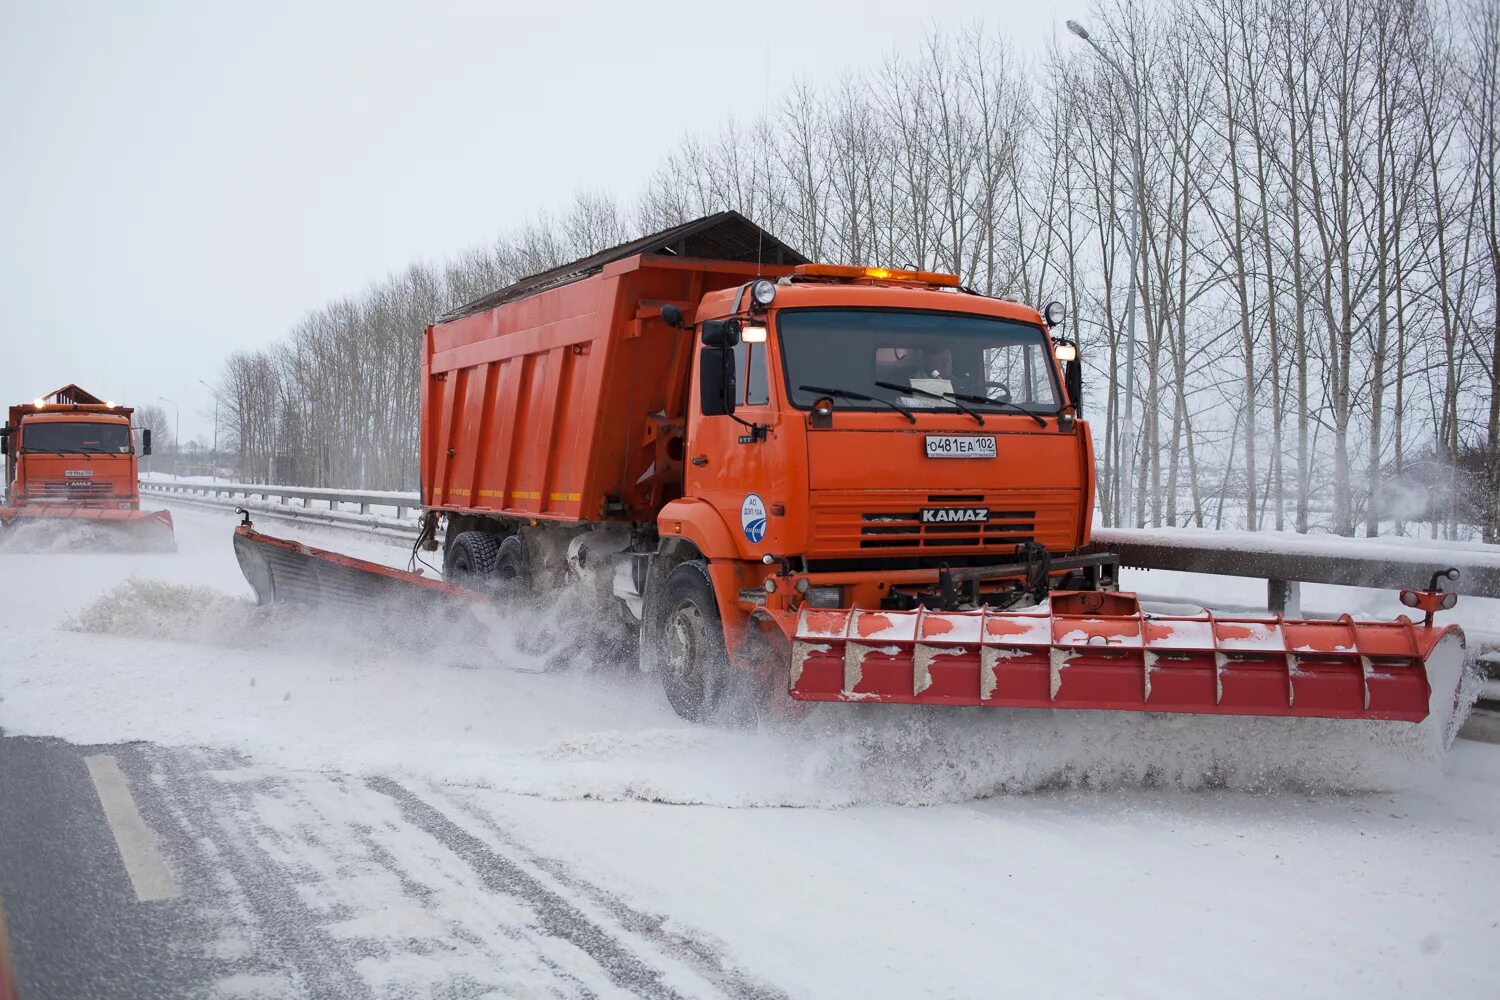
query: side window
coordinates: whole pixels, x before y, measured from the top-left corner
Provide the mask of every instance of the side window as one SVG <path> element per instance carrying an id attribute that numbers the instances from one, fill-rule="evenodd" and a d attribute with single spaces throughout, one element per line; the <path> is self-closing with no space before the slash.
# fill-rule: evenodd
<path id="1" fill-rule="evenodd" d="M 742 387 L 744 395 L 740 402 L 746 405 L 763 405 L 769 402 L 768 380 L 765 344 L 750 344 L 741 342 L 735 349 L 737 385 Z"/>
<path id="2" fill-rule="evenodd" d="M 1046 358 L 1038 344 L 1023 344 L 1013 344 L 985 350 L 986 391 L 1006 394 L 1010 400 L 1019 404 L 1032 404 L 1051 407 L 1057 402 Z"/>

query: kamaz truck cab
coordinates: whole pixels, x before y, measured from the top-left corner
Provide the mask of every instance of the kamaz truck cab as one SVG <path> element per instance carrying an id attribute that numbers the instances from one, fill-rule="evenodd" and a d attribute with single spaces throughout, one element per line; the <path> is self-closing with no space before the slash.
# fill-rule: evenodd
<path id="1" fill-rule="evenodd" d="M 5 457 L 4 503 L 0 507 L 0 525 L 10 526 L 20 522 L 98 522 L 156 549 L 173 547 L 173 522 L 167 511 L 146 512 L 140 511 L 138 457 L 151 452 L 150 431 L 142 430 L 139 453 L 133 438 L 131 422 L 132 409 L 101 399 L 75 385 L 68 385 L 30 403 L 11 406 L 6 425 L 0 429 L 0 445 Z"/>

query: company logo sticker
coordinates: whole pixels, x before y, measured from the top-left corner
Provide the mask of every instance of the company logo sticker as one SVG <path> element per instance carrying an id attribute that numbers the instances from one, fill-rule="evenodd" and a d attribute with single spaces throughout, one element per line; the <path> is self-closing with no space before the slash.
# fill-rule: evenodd
<path id="1" fill-rule="evenodd" d="M 741 517 L 742 529 L 747 539 L 752 543 L 759 543 L 764 538 L 767 524 L 767 513 L 765 505 L 761 497 L 753 493 L 746 496 L 741 507 Z"/>

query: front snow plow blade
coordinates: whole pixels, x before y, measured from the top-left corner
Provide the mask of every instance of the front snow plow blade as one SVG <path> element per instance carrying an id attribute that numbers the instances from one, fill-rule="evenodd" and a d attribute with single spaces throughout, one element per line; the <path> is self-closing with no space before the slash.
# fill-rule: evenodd
<path id="1" fill-rule="evenodd" d="M 64 529 L 75 526 L 96 532 L 96 540 L 104 543 L 107 548 L 143 551 L 175 551 L 175 534 L 171 513 L 165 510 L 151 511 L 80 506 L 64 504 L 0 507 L 0 521 L 7 529 L 41 531 L 49 527 Z"/>
<path id="2" fill-rule="evenodd" d="M 790 694 L 799 700 L 1362 719 L 1420 722 L 1429 714 L 1428 658 L 1441 639 L 1458 629 L 1414 623 L 1402 616 L 1393 621 L 1293 620 L 1205 614 L 1181 616 L 1142 613 L 1133 594 L 1056 592 L 1047 608 L 1022 612 L 973 611 L 963 612 L 801 609 L 793 633 Z"/>

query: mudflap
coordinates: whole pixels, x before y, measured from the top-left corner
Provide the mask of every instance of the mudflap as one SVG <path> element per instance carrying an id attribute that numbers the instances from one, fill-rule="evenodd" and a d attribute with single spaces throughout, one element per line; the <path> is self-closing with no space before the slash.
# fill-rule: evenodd
<path id="1" fill-rule="evenodd" d="M 1446 636 L 1463 637 L 1458 627 L 1417 624 L 1402 615 L 1393 621 L 1291 620 L 1279 616 L 1161 615 L 1142 613 L 1134 593 L 1054 592 L 1048 606 L 1024 612 L 830 609 L 801 609 L 792 638 L 790 692 L 798 700 L 1239 715 L 1344 718 L 1421 722 L 1429 713 L 1428 657 Z"/>

